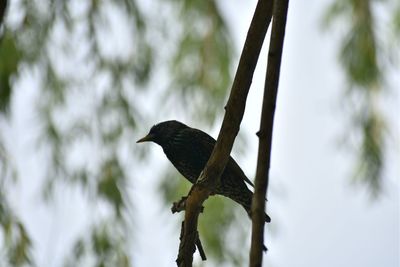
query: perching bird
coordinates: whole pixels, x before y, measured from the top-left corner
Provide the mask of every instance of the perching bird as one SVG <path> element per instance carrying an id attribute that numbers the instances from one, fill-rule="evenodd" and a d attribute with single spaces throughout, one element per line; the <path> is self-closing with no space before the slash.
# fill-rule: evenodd
<path id="1" fill-rule="evenodd" d="M 136 142 L 139 143 L 149 141 L 155 142 L 162 147 L 167 157 L 180 173 L 188 180 L 194 184 L 205 166 L 213 150 L 216 140 L 203 131 L 193 128 L 175 120 L 171 120 L 154 125 L 146 136 Z M 252 193 L 247 187 L 245 182 L 252 186 L 252 182 L 248 179 L 242 170 L 232 157 L 230 157 L 221 177 L 221 181 L 213 193 L 222 195 L 229 198 L 242 205 L 250 217 L 251 211 Z M 265 213 L 265 218 L 266 222 L 270 222 L 270 217 Z"/>

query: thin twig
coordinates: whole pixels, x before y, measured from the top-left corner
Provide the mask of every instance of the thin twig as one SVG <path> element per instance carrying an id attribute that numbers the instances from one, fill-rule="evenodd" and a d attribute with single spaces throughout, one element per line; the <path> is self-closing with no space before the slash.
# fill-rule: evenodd
<path id="1" fill-rule="evenodd" d="M 197 235 L 195 243 L 198 250 L 202 260 L 205 261 L 207 258 L 205 253 L 200 239 L 199 236 L 198 232 L 196 232 L 196 236 Z M 184 220 L 181 224 L 181 231 L 179 240 L 180 239 L 181 241 L 184 235 Z M 178 263 L 179 258 L 176 260 Z"/>
<path id="2" fill-rule="evenodd" d="M 288 0 L 274 0 L 273 20 L 267 67 L 260 127 L 258 134 L 259 141 L 258 157 L 255 184 L 255 189 L 252 202 L 252 235 L 250 255 L 250 267 L 261 266 L 262 262 L 264 238 L 265 213 L 265 202 L 269 179 L 269 174 L 274 116 L 275 110 L 279 79 L 281 61 L 283 46 L 288 5 Z"/>
<path id="3" fill-rule="evenodd" d="M 198 231 L 197 234 L 196 247 L 198 248 L 201 259 L 204 261 L 207 259 L 205 253 L 200 239 L 199 236 Z"/>
<path id="4" fill-rule="evenodd" d="M 179 201 L 175 202 L 173 202 L 173 204 L 171 208 L 172 213 L 175 213 L 185 210 L 185 204 L 187 197 L 182 197 Z"/>

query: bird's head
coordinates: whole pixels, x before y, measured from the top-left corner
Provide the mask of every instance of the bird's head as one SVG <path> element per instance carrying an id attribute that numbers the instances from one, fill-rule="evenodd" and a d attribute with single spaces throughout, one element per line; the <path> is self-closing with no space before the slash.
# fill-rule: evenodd
<path id="1" fill-rule="evenodd" d="M 170 120 L 172 121 L 167 121 L 154 125 L 146 136 L 138 140 L 137 143 L 146 142 L 154 142 L 162 146 L 168 143 L 177 133 L 183 129 L 187 128 L 189 127 L 182 123 L 175 120 Z"/>

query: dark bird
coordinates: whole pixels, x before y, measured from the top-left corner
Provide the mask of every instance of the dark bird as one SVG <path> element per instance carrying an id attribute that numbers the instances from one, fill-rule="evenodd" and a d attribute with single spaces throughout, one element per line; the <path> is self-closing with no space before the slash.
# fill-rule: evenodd
<path id="1" fill-rule="evenodd" d="M 213 150 L 216 140 L 203 131 L 193 128 L 175 120 L 171 120 L 154 125 L 146 136 L 137 141 L 137 143 L 151 141 L 161 146 L 167 157 L 180 173 L 188 180 L 194 184 L 205 166 Z M 231 156 L 221 177 L 221 181 L 213 193 L 225 196 L 233 200 L 243 206 L 246 211 L 250 216 L 251 211 L 252 193 L 245 184 L 246 183 L 254 187 L 252 183 L 246 176 L 240 167 Z M 266 222 L 270 222 L 270 217 L 265 213 L 265 218 Z"/>

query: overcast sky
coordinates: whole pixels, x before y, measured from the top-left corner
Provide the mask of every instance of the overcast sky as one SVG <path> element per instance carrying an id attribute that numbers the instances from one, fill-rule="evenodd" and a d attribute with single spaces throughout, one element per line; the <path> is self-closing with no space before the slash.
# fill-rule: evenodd
<path id="1" fill-rule="evenodd" d="M 264 266 L 273 267 L 283 266 L 288 267 L 335 267 L 339 266 L 358 267 L 399 267 L 399 189 L 399 143 L 391 148 L 385 179 L 384 194 L 378 199 L 373 200 L 364 186 L 350 183 L 350 174 L 354 164 L 352 156 L 344 149 L 340 149 L 337 144 L 349 131 L 341 104 L 345 83 L 336 59 L 336 40 L 331 33 L 323 34 L 320 29 L 321 15 L 327 1 L 290 1 L 275 124 L 268 210 L 273 222 L 266 229 L 274 229 L 275 234 L 265 233 L 269 249 Z M 79 208 L 79 199 L 76 192 L 68 194 L 68 199 L 60 200 L 52 212 L 38 206 L 32 199 L 38 184 L 28 178 L 43 173 L 33 159 L 26 159 L 25 143 L 32 141 L 24 136 L 27 115 L 35 89 L 35 85 L 22 83 L 15 99 L 17 112 L 10 133 L 17 138 L 16 144 L 20 146 L 17 153 L 23 163 L 22 174 L 26 183 L 18 189 L 14 198 L 18 211 L 27 223 L 30 231 L 34 236 L 39 254 L 39 266 L 47 267 L 59 265 L 64 247 L 84 224 L 79 215 L 85 207 Z M 148 206 L 156 198 L 156 174 L 143 170 L 141 177 L 135 184 L 138 218 L 137 227 L 140 233 L 135 238 L 139 248 L 135 251 L 134 266 L 174 266 L 178 241 L 172 224 L 165 225 L 171 216 L 168 211 L 160 218 L 161 202 Z M 264 47 L 250 93 L 243 123 L 244 132 L 254 134 L 258 129 L 266 60 L 266 51 Z M 230 22 L 238 48 L 242 46 L 256 1 L 223 1 L 224 12 Z M 385 107 L 396 141 L 399 142 L 399 113 L 400 99 L 398 90 L 393 92 Z M 246 173 L 253 174 L 256 164 L 257 138 L 249 138 L 248 153 L 239 161 Z M 154 146 L 150 149 L 155 160 L 166 161 L 159 147 Z M 58 233 L 57 245 L 51 245 L 53 233 Z M 73 234 L 65 236 L 60 233 L 66 226 Z M 399 75 L 391 77 L 392 84 L 400 84 Z M 153 251 L 161 251 L 156 258 Z M 171 244 L 171 239 L 177 242 Z"/>

